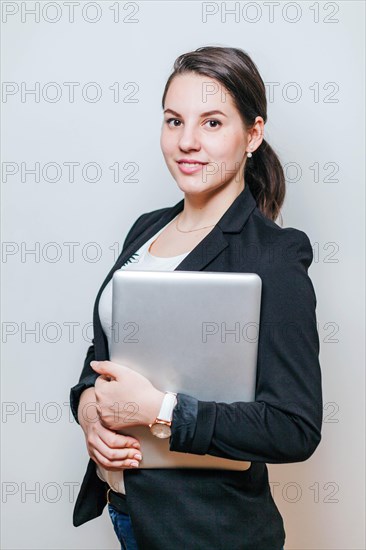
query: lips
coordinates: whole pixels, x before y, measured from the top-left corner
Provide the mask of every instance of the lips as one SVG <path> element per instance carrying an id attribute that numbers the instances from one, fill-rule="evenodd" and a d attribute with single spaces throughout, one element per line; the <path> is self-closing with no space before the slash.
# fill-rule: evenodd
<path id="1" fill-rule="evenodd" d="M 179 163 L 177 164 L 194 165 L 203 165 L 208 164 L 207 162 L 203 162 L 195 159 L 181 159 L 177 161 Z"/>
<path id="2" fill-rule="evenodd" d="M 191 160 L 185 160 L 177 161 L 179 169 L 182 173 L 186 175 L 190 175 L 195 174 L 201 171 L 204 165 L 209 164 L 198 161 L 196 161 L 189 159 Z"/>

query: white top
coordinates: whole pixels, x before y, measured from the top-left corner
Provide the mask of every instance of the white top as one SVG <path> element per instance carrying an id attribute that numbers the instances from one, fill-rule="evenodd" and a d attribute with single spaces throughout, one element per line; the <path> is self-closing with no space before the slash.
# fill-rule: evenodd
<path id="1" fill-rule="evenodd" d="M 191 251 L 172 257 L 160 257 L 152 255 L 148 250 L 151 244 L 166 227 L 175 220 L 176 217 L 163 227 L 144 244 L 130 257 L 120 269 L 127 270 L 160 270 L 171 271 L 175 269 L 189 253 Z M 99 306 L 99 314 L 103 330 L 107 338 L 108 344 L 110 348 L 112 329 L 112 278 L 104 289 L 100 297 Z M 106 481 L 113 490 L 125 494 L 126 494 L 123 476 L 123 470 L 115 472 L 109 471 L 97 465 L 97 475 L 104 481 Z"/>

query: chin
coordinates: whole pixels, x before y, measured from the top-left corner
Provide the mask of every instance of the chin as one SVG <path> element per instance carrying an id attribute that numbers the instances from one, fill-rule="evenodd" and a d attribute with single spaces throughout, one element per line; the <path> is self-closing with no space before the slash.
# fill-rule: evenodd
<path id="1" fill-rule="evenodd" d="M 212 188 L 206 184 L 203 184 L 199 182 L 182 182 L 178 179 L 176 179 L 176 182 L 178 186 L 183 193 L 192 195 L 196 194 L 200 194 L 209 192 Z"/>

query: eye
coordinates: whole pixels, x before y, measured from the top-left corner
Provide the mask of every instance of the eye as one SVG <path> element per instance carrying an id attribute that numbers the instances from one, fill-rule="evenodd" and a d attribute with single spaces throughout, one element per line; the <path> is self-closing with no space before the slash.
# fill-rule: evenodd
<path id="1" fill-rule="evenodd" d="M 171 121 L 176 121 L 181 122 L 177 119 L 173 118 L 170 118 L 166 120 L 166 122 L 169 126 L 170 124 Z M 177 127 L 176 125 L 173 126 Z"/>
<path id="2" fill-rule="evenodd" d="M 210 122 L 217 123 L 220 127 L 222 124 L 222 122 L 218 120 L 214 119 L 211 119 L 206 122 Z M 212 128 L 217 128 L 217 126 L 209 126 Z"/>

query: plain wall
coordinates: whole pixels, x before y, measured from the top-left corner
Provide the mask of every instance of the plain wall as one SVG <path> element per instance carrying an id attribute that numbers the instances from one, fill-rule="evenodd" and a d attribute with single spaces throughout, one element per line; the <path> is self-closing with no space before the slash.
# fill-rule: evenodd
<path id="1" fill-rule="evenodd" d="M 92 334 L 92 311 L 97 291 L 116 258 L 129 228 L 141 213 L 176 204 L 183 196 L 165 165 L 159 143 L 162 118 L 161 97 L 176 56 L 205 44 L 243 48 L 254 60 L 267 86 L 268 114 L 265 135 L 286 168 L 287 194 L 282 214 L 285 227 L 295 227 L 307 232 L 314 249 L 314 261 L 309 271 L 316 292 L 324 399 L 323 441 L 307 462 L 269 466 L 273 494 L 286 523 L 286 550 L 365 550 L 364 516 L 365 412 L 364 358 L 364 103 L 364 2 L 128 2 L 78 2 L 72 23 L 69 8 L 62 2 L 2 2 L 2 248 L 2 549 L 117 549 L 119 545 L 105 509 L 103 516 L 76 529 L 72 525 L 72 510 L 88 459 L 83 435 L 68 409 L 69 388 L 77 382 Z M 70 82 L 76 82 L 74 102 L 69 97 Z M 78 163 L 72 179 L 68 167 L 70 162 Z M 39 178 L 28 171 L 39 164 Z M 39 87 L 38 97 L 25 92 Z M 113 177 L 118 163 L 120 172 L 116 182 Z M 39 21 L 28 11 L 39 10 Z M 94 102 L 96 89 L 102 96 Z"/>

